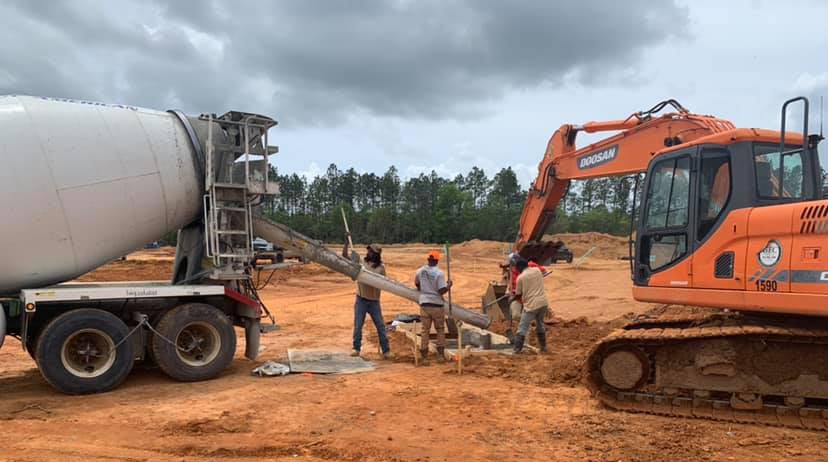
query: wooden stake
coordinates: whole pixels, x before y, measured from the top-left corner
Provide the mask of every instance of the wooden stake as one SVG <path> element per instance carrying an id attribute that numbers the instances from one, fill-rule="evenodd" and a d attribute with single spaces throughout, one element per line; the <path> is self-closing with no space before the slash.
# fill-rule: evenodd
<path id="1" fill-rule="evenodd" d="M 419 353 L 416 342 L 415 340 L 412 344 L 412 352 L 413 354 L 415 367 L 419 367 Z"/>
<path id="2" fill-rule="evenodd" d="M 414 323 L 413 327 L 413 331 L 412 346 L 414 359 L 415 367 L 419 367 L 420 353 L 417 342 L 417 331 L 422 330 L 421 325 L 416 325 L 419 323 Z M 422 343 L 422 336 L 421 341 Z"/>
<path id="3" fill-rule="evenodd" d="M 463 361 L 463 357 L 462 330 L 462 321 L 457 321 L 456 326 L 457 324 L 458 340 L 458 348 L 457 352 L 458 356 L 458 375 L 462 375 L 463 366 L 462 361 Z"/>

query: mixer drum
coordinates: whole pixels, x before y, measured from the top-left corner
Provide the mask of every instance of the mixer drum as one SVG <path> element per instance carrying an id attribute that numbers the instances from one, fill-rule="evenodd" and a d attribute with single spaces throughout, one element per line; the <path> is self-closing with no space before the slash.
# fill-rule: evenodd
<path id="1" fill-rule="evenodd" d="M 189 223 L 199 217 L 201 201 L 200 181 L 194 163 L 194 148 L 182 124 L 173 114 L 132 107 L 28 96 L 0 96 L 0 266 L 0 294 L 14 293 L 23 288 L 38 287 L 72 279 Z"/>

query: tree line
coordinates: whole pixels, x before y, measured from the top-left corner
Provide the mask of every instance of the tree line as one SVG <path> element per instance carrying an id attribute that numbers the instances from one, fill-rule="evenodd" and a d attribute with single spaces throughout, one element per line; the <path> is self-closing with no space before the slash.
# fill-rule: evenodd
<path id="1" fill-rule="evenodd" d="M 512 241 L 517 236 L 520 214 L 527 195 L 512 167 L 503 168 L 490 177 L 483 169 L 474 166 L 467 174 L 445 179 L 434 171 L 404 180 L 393 166 L 380 175 L 372 172 L 360 173 L 352 168 L 342 170 L 332 163 L 324 173 L 311 179 L 295 174 L 281 174 L 271 166 L 271 179 L 280 183 L 280 196 L 266 199 L 263 205 L 267 215 L 302 233 L 327 242 L 342 242 L 345 237 L 340 208 L 345 209 L 353 239 L 362 242 L 402 243 L 409 242 L 458 242 L 473 239 Z M 632 204 L 633 181 L 629 176 L 573 182 L 547 233 L 596 231 L 625 236 L 629 231 L 629 214 Z"/>

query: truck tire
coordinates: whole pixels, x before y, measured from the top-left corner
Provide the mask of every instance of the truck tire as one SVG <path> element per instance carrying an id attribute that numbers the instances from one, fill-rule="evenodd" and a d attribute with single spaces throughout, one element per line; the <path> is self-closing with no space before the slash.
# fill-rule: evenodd
<path id="1" fill-rule="evenodd" d="M 96 309 L 77 309 L 65 313 L 51 320 L 38 335 L 34 356 L 39 369 L 45 380 L 56 389 L 67 394 L 85 394 L 109 391 L 123 382 L 132 369 L 134 360 L 133 343 L 129 340 L 121 342 L 130 331 L 124 322 L 111 313 Z"/>
<path id="2" fill-rule="evenodd" d="M 217 376 L 232 362 L 236 348 L 236 335 L 232 324 L 225 314 L 211 305 L 199 303 L 190 303 L 174 308 L 163 315 L 155 328 L 164 338 L 154 334 L 151 340 L 152 355 L 163 372 L 176 380 L 189 382 L 207 380 Z"/>

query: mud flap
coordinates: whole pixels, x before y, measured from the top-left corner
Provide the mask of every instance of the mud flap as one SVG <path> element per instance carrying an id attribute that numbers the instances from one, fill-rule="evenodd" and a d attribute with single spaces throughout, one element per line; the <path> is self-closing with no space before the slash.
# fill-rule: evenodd
<path id="1" fill-rule="evenodd" d="M 260 345 L 261 332 L 260 319 L 258 318 L 243 318 L 244 322 L 246 347 L 245 345 L 245 357 L 251 360 L 255 360 L 258 356 Z"/>
<path id="2" fill-rule="evenodd" d="M 2 303 L 0 303 L 0 348 L 2 348 L 5 339 L 6 329 L 6 316 L 4 307 Z"/>

